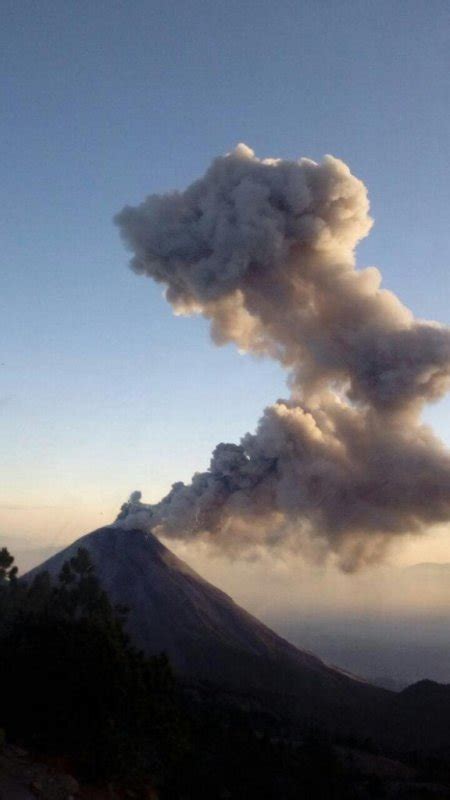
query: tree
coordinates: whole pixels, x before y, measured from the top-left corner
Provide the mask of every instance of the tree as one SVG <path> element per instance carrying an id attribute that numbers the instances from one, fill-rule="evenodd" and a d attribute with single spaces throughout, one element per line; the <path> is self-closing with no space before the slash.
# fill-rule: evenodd
<path id="1" fill-rule="evenodd" d="M 182 715 L 176 697 L 176 685 L 167 661 L 164 657 L 147 658 L 132 647 L 122 627 L 125 610 L 114 608 L 99 583 L 88 551 L 80 548 L 74 557 L 64 564 L 57 582 L 47 573 L 39 573 L 29 585 L 19 582 L 16 590 L 5 577 L 5 591 L 0 592 L 0 686 L 8 687 L 14 682 L 22 688 L 18 694 L 7 691 L 1 693 L 0 722 L 12 740 L 49 755 L 63 755 L 73 760 L 81 778 L 140 782 L 144 776 L 166 770 L 179 759 L 184 746 Z M 13 562 L 12 557 L 2 551 L 2 566 L 7 576 Z"/>
<path id="2" fill-rule="evenodd" d="M 0 551 L 0 584 L 10 582 L 15 582 L 17 578 L 18 570 L 17 566 L 12 566 L 14 562 L 14 558 L 9 552 L 5 546 Z"/>

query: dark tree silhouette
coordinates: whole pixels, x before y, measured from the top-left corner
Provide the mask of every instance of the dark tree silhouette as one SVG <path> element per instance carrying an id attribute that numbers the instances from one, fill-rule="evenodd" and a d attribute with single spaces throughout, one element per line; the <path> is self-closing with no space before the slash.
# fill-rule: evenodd
<path id="1" fill-rule="evenodd" d="M 167 769 L 182 753 L 185 739 L 184 724 L 176 699 L 176 686 L 166 657 L 147 658 L 131 646 L 122 626 L 125 609 L 114 609 L 98 581 L 88 551 L 80 548 L 74 558 L 64 564 L 57 582 L 52 582 L 47 573 L 40 573 L 28 586 L 19 581 L 14 592 L 9 574 L 13 558 L 2 551 L 5 591 L 0 593 L 0 686 L 20 686 L 20 692 L 3 692 L 0 707 L 0 725 L 12 739 L 41 752 L 72 758 L 80 775 L 90 778 L 143 781 L 143 776 Z"/>
<path id="2" fill-rule="evenodd" d="M 18 573 L 18 568 L 15 566 L 13 566 L 14 561 L 14 557 L 10 554 L 6 547 L 3 547 L 0 551 L 0 585 L 8 581 L 12 581 L 16 580 Z"/>

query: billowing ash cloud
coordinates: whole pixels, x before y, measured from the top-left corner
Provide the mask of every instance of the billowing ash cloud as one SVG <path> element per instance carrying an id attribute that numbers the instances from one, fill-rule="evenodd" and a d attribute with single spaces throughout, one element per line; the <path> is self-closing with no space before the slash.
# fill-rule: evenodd
<path id="1" fill-rule="evenodd" d="M 133 495 L 124 513 L 138 513 L 166 536 L 208 536 L 220 546 L 237 551 L 257 545 L 298 547 L 313 542 L 318 550 L 336 553 L 344 570 L 378 558 L 393 535 L 415 532 L 450 518 L 450 456 L 441 443 L 419 419 L 422 406 L 448 391 L 450 376 L 450 328 L 417 320 L 393 293 L 380 288 L 381 277 L 378 269 L 355 270 L 354 247 L 372 228 L 366 189 L 342 161 L 327 155 L 322 162 L 259 159 L 242 143 L 231 154 L 216 159 L 204 176 L 182 192 L 149 196 L 139 207 L 125 207 L 115 219 L 132 254 L 131 268 L 166 285 L 166 297 L 178 314 L 201 314 L 210 320 L 212 337 L 217 344 L 234 341 L 241 351 L 274 357 L 287 369 L 290 397 L 266 409 L 255 433 L 245 435 L 239 444 L 218 444 L 207 472 L 195 474 L 190 485 L 175 484 L 168 496 L 155 506 L 145 506 Z"/>

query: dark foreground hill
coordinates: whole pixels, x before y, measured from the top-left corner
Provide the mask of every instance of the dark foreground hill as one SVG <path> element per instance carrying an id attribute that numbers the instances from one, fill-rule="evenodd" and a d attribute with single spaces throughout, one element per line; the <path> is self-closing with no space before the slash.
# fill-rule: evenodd
<path id="1" fill-rule="evenodd" d="M 332 734 L 366 736 L 409 751 L 416 748 L 450 746 L 450 687 L 431 684 L 397 694 L 374 686 L 327 665 L 310 653 L 296 648 L 237 605 L 225 594 L 202 578 L 172 553 L 152 534 L 109 526 L 86 535 L 30 572 L 25 578 L 29 580 L 44 570 L 56 579 L 64 562 L 76 554 L 79 546 L 87 549 L 95 566 L 98 579 L 114 604 L 126 605 L 129 609 L 127 628 L 132 641 L 148 654 L 166 652 L 175 670 L 188 683 L 219 688 L 234 702 L 301 721 L 325 726 Z"/>

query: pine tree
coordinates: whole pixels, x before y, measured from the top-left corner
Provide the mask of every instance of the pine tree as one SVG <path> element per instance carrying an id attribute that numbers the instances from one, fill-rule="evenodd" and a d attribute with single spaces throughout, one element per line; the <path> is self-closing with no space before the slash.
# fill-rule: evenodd
<path id="1" fill-rule="evenodd" d="M 8 582 L 15 582 L 17 578 L 18 570 L 17 566 L 12 566 L 14 562 L 14 558 L 9 552 L 5 546 L 0 551 L 0 584 Z"/>

